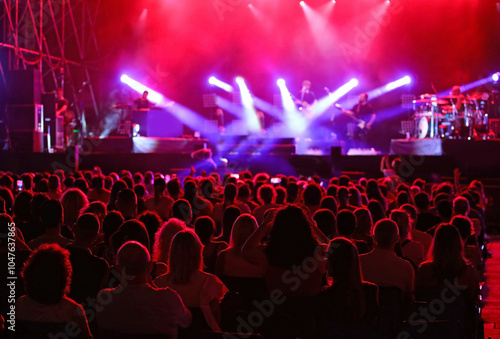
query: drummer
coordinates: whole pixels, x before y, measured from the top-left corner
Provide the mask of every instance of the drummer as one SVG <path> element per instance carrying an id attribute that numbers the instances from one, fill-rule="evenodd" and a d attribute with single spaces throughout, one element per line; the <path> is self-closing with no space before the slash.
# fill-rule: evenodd
<path id="1" fill-rule="evenodd" d="M 461 90 L 460 86 L 456 85 L 452 87 L 451 94 L 449 98 L 456 112 L 463 112 L 465 109 L 465 105 L 464 105 L 466 101 L 465 97 L 462 93 L 461 95 Z"/>

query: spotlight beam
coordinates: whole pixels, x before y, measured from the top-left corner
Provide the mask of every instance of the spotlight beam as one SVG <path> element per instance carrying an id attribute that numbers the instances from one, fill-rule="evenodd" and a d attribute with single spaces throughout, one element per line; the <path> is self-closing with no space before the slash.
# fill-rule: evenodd
<path id="1" fill-rule="evenodd" d="M 408 76 L 406 76 L 402 78 L 382 86 L 369 91 L 367 94 L 370 99 L 373 99 L 389 92 L 406 85 L 411 83 L 411 78 Z"/>
<path id="2" fill-rule="evenodd" d="M 348 82 L 333 92 L 319 100 L 314 109 L 314 116 L 319 116 L 323 114 L 331 105 L 335 103 L 358 85 L 358 80 L 353 78 Z"/>
<path id="3" fill-rule="evenodd" d="M 222 81 L 213 76 L 211 76 L 208 81 L 209 83 L 210 84 L 220 88 L 227 92 L 233 92 L 233 87 L 229 84 Z"/>
<path id="4" fill-rule="evenodd" d="M 256 110 L 254 106 L 254 101 L 252 96 L 243 78 L 237 76 L 236 81 L 240 89 L 240 93 L 243 107 L 244 119 L 247 124 L 250 133 L 260 132 L 260 128 L 261 130 L 259 119 L 258 119 Z"/>

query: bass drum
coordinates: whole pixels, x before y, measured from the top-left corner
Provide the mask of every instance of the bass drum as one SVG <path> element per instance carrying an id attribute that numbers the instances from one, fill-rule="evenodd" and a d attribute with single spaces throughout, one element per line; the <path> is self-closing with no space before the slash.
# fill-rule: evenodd
<path id="1" fill-rule="evenodd" d="M 427 119 L 427 117 L 423 116 L 418 119 L 416 126 L 416 137 L 419 139 L 425 139 L 429 131 L 429 123 Z"/>

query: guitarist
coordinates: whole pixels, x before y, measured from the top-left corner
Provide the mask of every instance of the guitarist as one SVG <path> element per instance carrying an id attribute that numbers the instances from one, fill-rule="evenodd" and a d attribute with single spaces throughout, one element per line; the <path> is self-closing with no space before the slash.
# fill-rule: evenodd
<path id="1" fill-rule="evenodd" d="M 310 90 L 311 84 L 312 83 L 308 80 L 304 80 L 302 84 L 303 86 L 299 93 L 299 95 L 295 101 L 295 103 L 299 108 L 301 110 L 305 112 L 306 117 L 310 117 L 312 113 L 312 107 L 316 104 L 317 100 L 315 94 Z"/>
<path id="2" fill-rule="evenodd" d="M 368 102 L 368 96 L 365 92 L 359 95 L 359 102 L 350 110 L 342 109 L 342 112 L 350 116 L 357 122 L 353 135 L 353 139 L 362 143 L 366 143 L 367 139 L 367 133 L 371 128 L 376 117 L 376 116 L 372 107 Z"/>
<path id="3" fill-rule="evenodd" d="M 64 97 L 64 93 L 62 88 L 58 88 L 56 92 L 56 117 L 63 116 L 64 144 L 65 148 L 70 145 L 70 141 L 74 141 L 73 139 L 74 133 L 74 129 L 76 125 L 76 118 L 74 112 L 68 109 L 68 100 Z"/>

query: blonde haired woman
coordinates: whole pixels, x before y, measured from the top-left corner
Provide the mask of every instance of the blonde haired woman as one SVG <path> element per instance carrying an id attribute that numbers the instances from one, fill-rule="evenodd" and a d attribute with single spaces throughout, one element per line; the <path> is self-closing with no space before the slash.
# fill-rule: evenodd
<path id="1" fill-rule="evenodd" d="M 178 293 L 186 306 L 190 309 L 193 315 L 193 319 L 194 327 L 199 327 L 196 329 L 207 329 L 215 331 L 220 331 L 219 325 L 220 321 L 220 302 L 228 290 L 224 284 L 214 275 L 204 272 L 202 254 L 203 247 L 196 233 L 190 230 L 185 230 L 177 233 L 172 240 L 170 251 L 168 266 L 168 273 L 160 276 L 154 280 L 155 285 L 159 287 L 170 287 Z"/>

